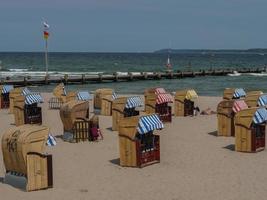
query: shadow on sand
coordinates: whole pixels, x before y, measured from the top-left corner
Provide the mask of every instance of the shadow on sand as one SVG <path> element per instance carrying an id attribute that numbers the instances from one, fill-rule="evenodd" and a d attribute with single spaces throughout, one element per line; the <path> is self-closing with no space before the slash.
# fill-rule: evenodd
<path id="1" fill-rule="evenodd" d="M 120 159 L 118 158 L 116 159 L 110 160 L 110 164 L 111 162 L 112 164 L 120 166 Z"/>
<path id="2" fill-rule="evenodd" d="M 109 127 L 105 129 L 108 129 L 106 130 L 112 131 L 112 127 Z"/>
<path id="3" fill-rule="evenodd" d="M 55 135 L 54 137 L 56 138 L 63 139 L 63 135 Z"/>
<path id="4" fill-rule="evenodd" d="M 210 132 L 208 133 L 209 135 L 217 137 L 218 136 L 218 132 L 216 131 L 212 131 L 214 132 Z"/>
<path id="5" fill-rule="evenodd" d="M 4 177 L 0 177 L 0 183 L 4 184 Z"/>
<path id="6" fill-rule="evenodd" d="M 233 144 L 229 144 L 231 145 L 228 145 L 224 147 L 223 148 L 233 151 L 235 151 L 235 145 Z"/>

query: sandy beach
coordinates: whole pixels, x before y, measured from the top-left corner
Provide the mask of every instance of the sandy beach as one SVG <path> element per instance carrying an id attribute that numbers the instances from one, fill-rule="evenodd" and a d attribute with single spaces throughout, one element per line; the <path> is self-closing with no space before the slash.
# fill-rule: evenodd
<path id="1" fill-rule="evenodd" d="M 267 173 L 264 172 L 267 165 L 267 151 L 256 153 L 240 153 L 234 151 L 234 137 L 216 137 L 217 121 L 216 115 L 204 116 L 199 116 L 193 117 L 173 117 L 173 122 L 165 124 L 165 128 L 160 133 L 161 141 L 161 162 L 141 169 L 137 168 L 127 168 L 119 166 L 119 150 L 117 133 L 110 130 L 112 123 L 112 117 L 100 116 L 100 126 L 105 140 L 97 142 L 84 142 L 75 144 L 64 142 L 58 138 L 56 147 L 47 147 L 47 151 L 53 154 L 54 187 L 50 189 L 32 192 L 26 192 L 4 183 L 4 167 L 1 151 L 0 156 L 0 200 L 7 200 L 46 200 L 63 199 L 67 200 L 86 199 L 96 200 L 103 199 L 124 199 L 187 200 L 193 199 L 204 200 L 210 199 L 223 200 L 238 199 L 242 200 L 263 199 L 267 194 Z M 43 114 L 43 125 L 49 126 L 53 136 L 62 135 L 63 129 L 58 110 L 49 110 L 47 102 L 51 95 L 46 92 L 43 96 L 46 102 L 42 104 Z M 14 122 L 13 115 L 8 114 L 8 110 L 0 110 L 0 137 Z M 202 110 L 209 107 L 214 111 L 221 97 L 199 97 L 196 103 Z"/>

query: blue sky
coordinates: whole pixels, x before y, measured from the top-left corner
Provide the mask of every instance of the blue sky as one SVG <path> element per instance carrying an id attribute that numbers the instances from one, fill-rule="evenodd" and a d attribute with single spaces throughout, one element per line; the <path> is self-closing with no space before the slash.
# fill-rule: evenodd
<path id="1" fill-rule="evenodd" d="M 263 48 L 267 47 L 267 26 L 266 22 L 267 14 L 266 10 L 267 6 L 267 0 L 71 0 L 0 0 L 0 51 L 42 51 L 44 47 L 44 41 L 42 35 L 42 19 L 45 18 L 50 25 L 49 51 L 56 51 L 114 52 L 148 52 L 168 47 L 180 49 L 230 49 Z"/>

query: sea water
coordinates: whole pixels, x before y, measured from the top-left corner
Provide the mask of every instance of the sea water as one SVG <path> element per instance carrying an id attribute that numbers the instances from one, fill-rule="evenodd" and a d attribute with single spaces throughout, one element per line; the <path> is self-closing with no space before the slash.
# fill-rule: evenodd
<path id="1" fill-rule="evenodd" d="M 166 70 L 165 66 L 167 58 L 167 54 L 149 53 L 49 53 L 49 71 L 51 76 L 58 76 L 67 73 L 72 75 L 87 74 L 109 73 L 120 72 L 153 72 Z M 66 90 L 73 90 L 75 89 L 92 91 L 98 88 L 105 87 L 109 87 L 113 88 L 119 93 L 130 93 L 141 94 L 146 88 L 153 87 L 164 87 L 166 90 L 171 91 L 188 88 L 194 88 L 201 95 L 207 95 L 216 96 L 221 95 L 224 88 L 229 87 L 243 87 L 246 91 L 253 90 L 261 90 L 267 93 L 267 76 L 256 76 L 249 74 L 238 76 L 210 76 L 179 79 L 173 79 L 151 80 L 126 82 L 91 83 L 83 85 L 68 85 Z M 202 53 L 186 53 L 170 54 L 173 70 L 190 70 L 197 71 L 204 69 L 215 69 L 244 68 L 261 68 L 266 66 L 267 62 L 267 55 L 254 53 L 214 53 L 210 54 Z M 23 76 L 27 75 L 36 77 L 45 75 L 44 53 L 5 53 L 1 52 L 0 57 L 2 70 L 0 74 L 1 77 Z M 34 90 L 51 92 L 55 85 L 50 85 L 31 88 Z"/>

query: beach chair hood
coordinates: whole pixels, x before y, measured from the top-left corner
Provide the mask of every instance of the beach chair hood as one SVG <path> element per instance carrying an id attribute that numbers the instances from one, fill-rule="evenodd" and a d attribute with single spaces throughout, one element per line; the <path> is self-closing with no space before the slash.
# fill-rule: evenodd
<path id="1" fill-rule="evenodd" d="M 258 102 L 259 98 L 263 93 L 262 91 L 251 91 L 247 93 L 245 99 L 246 102 L 249 107 L 256 107 L 258 106 Z"/>
<path id="2" fill-rule="evenodd" d="M 114 92 L 113 89 L 109 88 L 100 88 L 102 89 L 98 89 L 95 91 L 94 98 L 94 107 L 97 108 L 101 108 L 101 102 L 103 97 L 108 96 L 112 96 Z"/>
<path id="3" fill-rule="evenodd" d="M 163 123 L 160 120 L 158 116 L 159 115 L 153 114 L 151 115 L 147 115 L 139 117 L 140 116 L 132 116 L 134 117 L 125 118 L 120 121 L 119 130 L 119 135 L 122 136 L 126 137 L 132 140 L 134 140 L 136 136 L 137 133 L 141 134 L 145 134 L 151 131 L 159 129 L 163 129 L 164 127 Z"/>
<path id="4" fill-rule="evenodd" d="M 86 101 L 81 101 L 73 100 L 63 104 L 60 109 L 60 117 L 61 119 L 65 130 L 68 131 L 72 130 L 74 123 L 77 118 L 86 118 L 88 113 L 89 107 L 89 103 Z"/>
<path id="5" fill-rule="evenodd" d="M 260 96 L 258 100 L 258 106 L 266 106 L 267 104 L 267 94 L 264 94 Z"/>
<path id="6" fill-rule="evenodd" d="M 143 103 L 140 97 L 138 96 L 133 96 L 131 97 L 127 97 L 126 104 L 125 103 L 125 108 L 134 108 L 139 107 L 143 105 Z"/>
<path id="7" fill-rule="evenodd" d="M 240 88 L 226 88 L 224 91 L 223 95 L 223 99 L 229 100 L 234 98 L 235 99 L 241 98 L 246 96 L 246 91 L 245 93 L 244 89 Z"/>
<path id="8" fill-rule="evenodd" d="M 258 124 L 265 123 L 267 119 L 267 110 L 264 108 L 248 108 L 250 109 L 245 109 L 237 113 L 235 117 L 235 124 L 243 126 L 247 128 L 250 128 L 253 123 L 256 124 Z"/>
<path id="9" fill-rule="evenodd" d="M 53 91 L 53 95 L 58 98 L 62 98 L 62 96 L 66 96 L 67 94 L 65 88 L 64 83 L 61 83 L 55 87 Z"/>
<path id="10" fill-rule="evenodd" d="M 175 96 L 175 100 L 178 100 L 182 102 L 186 99 L 189 100 L 193 101 L 194 99 L 198 98 L 198 96 L 195 90 L 191 89 L 186 90 L 176 91 Z"/>
<path id="11" fill-rule="evenodd" d="M 0 85 L 0 92 L 3 94 L 11 93 L 9 92 L 14 89 L 13 85 Z"/>
<path id="12" fill-rule="evenodd" d="M 26 158 L 27 154 L 32 152 L 41 154 L 44 153 L 49 132 L 49 128 L 44 126 L 32 125 L 23 125 L 21 126 L 15 127 L 8 130 L 3 134 L 2 139 L 2 146 L 3 158 L 5 166 L 7 172 L 11 171 L 27 175 Z"/>
<path id="13" fill-rule="evenodd" d="M 227 117 L 231 117 L 233 113 L 236 113 L 244 109 L 247 109 L 248 107 L 244 100 L 224 100 L 219 103 L 217 107 L 217 114 L 221 114 L 227 116 Z"/>

